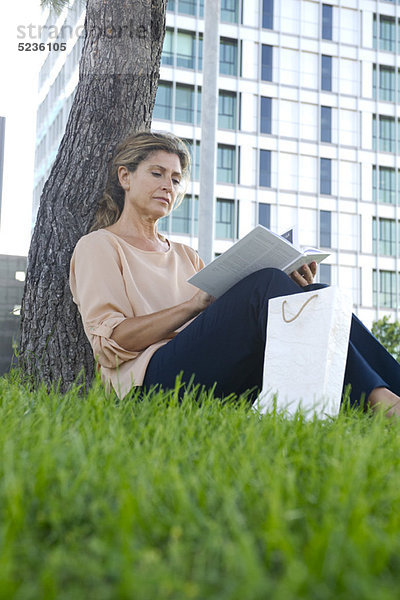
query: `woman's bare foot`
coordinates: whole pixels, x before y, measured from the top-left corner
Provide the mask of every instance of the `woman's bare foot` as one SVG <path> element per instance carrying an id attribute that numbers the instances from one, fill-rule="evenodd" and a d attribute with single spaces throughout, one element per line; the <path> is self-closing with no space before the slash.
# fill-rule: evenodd
<path id="1" fill-rule="evenodd" d="M 370 407 L 374 410 L 381 410 L 385 411 L 385 416 L 389 418 L 395 416 L 400 417 L 400 397 L 384 387 L 379 387 L 372 390 L 368 398 L 368 403 Z"/>

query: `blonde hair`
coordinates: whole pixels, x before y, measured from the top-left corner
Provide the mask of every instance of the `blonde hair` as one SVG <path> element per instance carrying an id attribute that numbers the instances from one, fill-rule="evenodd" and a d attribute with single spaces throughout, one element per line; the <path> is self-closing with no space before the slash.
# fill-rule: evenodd
<path id="1" fill-rule="evenodd" d="M 177 207 L 183 200 L 190 173 L 190 155 L 187 147 L 182 140 L 173 134 L 161 132 L 140 132 L 127 136 L 117 147 L 109 168 L 107 183 L 102 197 L 99 202 L 94 222 L 90 230 L 93 231 L 110 226 L 118 220 L 123 210 L 125 193 L 119 181 L 118 170 L 120 166 L 126 167 L 130 172 L 134 172 L 142 161 L 146 160 L 152 153 L 162 151 L 177 155 L 180 161 L 182 173 L 181 190 L 177 196 L 173 208 Z"/>

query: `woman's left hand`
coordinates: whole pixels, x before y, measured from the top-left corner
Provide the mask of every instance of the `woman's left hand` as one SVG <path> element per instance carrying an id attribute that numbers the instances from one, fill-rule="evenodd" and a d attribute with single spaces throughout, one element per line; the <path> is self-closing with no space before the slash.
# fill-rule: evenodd
<path id="1" fill-rule="evenodd" d="M 291 272 L 290 276 L 300 287 L 304 287 L 312 283 L 313 283 L 317 268 L 317 264 L 314 260 L 310 265 L 305 264 L 301 266 L 298 270 Z"/>

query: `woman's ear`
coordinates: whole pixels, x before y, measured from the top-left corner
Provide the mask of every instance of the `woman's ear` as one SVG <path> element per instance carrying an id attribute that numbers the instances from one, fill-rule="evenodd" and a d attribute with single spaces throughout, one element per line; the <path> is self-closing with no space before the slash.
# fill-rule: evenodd
<path id="1" fill-rule="evenodd" d="M 130 182 L 129 177 L 130 173 L 128 169 L 124 166 L 120 166 L 118 169 L 118 178 L 120 183 L 122 187 L 125 191 L 128 191 L 130 187 Z"/>

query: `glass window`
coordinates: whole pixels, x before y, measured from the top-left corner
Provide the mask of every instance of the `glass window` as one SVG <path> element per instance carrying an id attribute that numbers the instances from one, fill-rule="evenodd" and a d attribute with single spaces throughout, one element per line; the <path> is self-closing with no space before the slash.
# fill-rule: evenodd
<path id="1" fill-rule="evenodd" d="M 236 157 L 236 150 L 235 146 L 221 145 L 219 143 L 217 151 L 217 183 L 235 183 L 236 177 L 235 175 L 236 171 L 236 167 L 235 163 Z"/>
<path id="2" fill-rule="evenodd" d="M 200 160 L 200 141 L 196 141 L 196 145 L 193 144 L 193 140 L 187 139 L 182 139 L 188 148 L 191 159 L 191 175 L 192 179 L 197 181 L 199 180 Z"/>
<path id="3" fill-rule="evenodd" d="M 156 97 L 154 109 L 153 114 L 153 118 L 158 119 L 162 119 L 171 120 L 172 116 L 172 84 L 167 82 L 159 82 Z"/>
<path id="4" fill-rule="evenodd" d="M 386 167 L 379 167 L 379 176 L 377 179 L 377 170 L 376 166 L 373 166 L 373 200 L 385 203 L 396 204 L 396 177 L 394 168 Z"/>
<path id="5" fill-rule="evenodd" d="M 178 12 L 183 14 L 192 15 L 196 15 L 197 1 L 198 0 L 179 0 L 178 7 Z"/>
<path id="6" fill-rule="evenodd" d="M 227 22 L 238 23 L 238 4 L 239 4 L 238 0 L 221 0 L 221 22 Z"/>
<path id="7" fill-rule="evenodd" d="M 260 154 L 259 161 L 260 159 L 259 170 L 259 185 L 262 187 L 271 187 L 271 151 L 260 149 Z"/>
<path id="8" fill-rule="evenodd" d="M 332 142 L 331 135 L 332 107 L 321 106 L 321 142 Z"/>
<path id="9" fill-rule="evenodd" d="M 324 283 L 330 285 L 331 285 L 331 265 L 323 263 L 322 262 L 319 266 L 319 277 L 320 283 Z"/>
<path id="10" fill-rule="evenodd" d="M 177 37 L 177 66 L 190 69 L 194 69 L 194 51 L 195 39 L 194 34 L 183 32 L 178 32 Z"/>
<path id="11" fill-rule="evenodd" d="M 197 68 L 200 72 L 202 69 L 203 47 L 203 38 L 202 34 L 199 34 L 198 43 L 197 65 Z"/>
<path id="12" fill-rule="evenodd" d="M 321 60 L 321 89 L 327 91 L 332 91 L 332 56 L 322 55 Z"/>
<path id="13" fill-rule="evenodd" d="M 220 74 L 225 75 L 237 75 L 237 57 L 238 51 L 237 40 L 233 40 L 225 39 L 221 38 L 220 42 L 220 46 L 219 69 Z"/>
<path id="14" fill-rule="evenodd" d="M 330 195 L 331 193 L 331 159 L 321 158 L 320 161 L 320 193 Z"/>
<path id="15" fill-rule="evenodd" d="M 272 99 L 268 97 L 261 97 L 260 108 L 260 132 L 262 133 L 271 134 L 272 107 Z"/>
<path id="16" fill-rule="evenodd" d="M 263 203 L 259 203 L 258 206 L 258 222 L 259 224 L 264 226 L 265 227 L 270 228 L 270 210 L 271 208 L 269 204 Z"/>
<path id="17" fill-rule="evenodd" d="M 215 237 L 225 239 L 233 239 L 234 235 L 234 200 L 229 200 L 221 199 L 217 198 L 216 205 L 216 224 Z"/>
<path id="18" fill-rule="evenodd" d="M 218 127 L 222 129 L 236 129 L 236 115 L 237 97 L 235 92 L 221 91 L 219 93 L 218 124 Z"/>
<path id="19" fill-rule="evenodd" d="M 373 97 L 376 99 L 394 102 L 395 100 L 395 71 L 394 67 L 390 67 L 381 65 L 378 68 L 376 64 L 373 67 Z M 377 72 L 379 72 L 379 77 L 377 76 Z"/>
<path id="20" fill-rule="evenodd" d="M 176 85 L 175 108 L 175 120 L 190 123 L 194 123 L 194 87 L 178 84 Z"/>
<path id="21" fill-rule="evenodd" d="M 374 269 L 373 272 L 373 305 L 377 306 L 379 302 L 379 307 L 398 308 L 398 303 L 396 285 L 396 273 L 392 271 L 386 271 L 380 270 L 379 272 Z"/>
<path id="22" fill-rule="evenodd" d="M 272 81 L 272 70 L 273 50 L 273 46 L 262 44 L 262 56 L 261 75 L 261 79 L 265 81 Z"/>
<path id="23" fill-rule="evenodd" d="M 395 21 L 394 17 L 380 15 L 379 22 L 379 49 L 394 52 L 395 50 Z"/>
<path id="24" fill-rule="evenodd" d="M 392 117 L 390 117 L 379 115 L 379 133 L 377 130 L 376 115 L 373 115 L 373 149 L 376 150 L 378 142 L 377 137 L 378 132 L 379 144 L 379 151 L 388 152 L 395 152 L 395 119 Z"/>
<path id="25" fill-rule="evenodd" d="M 198 88 L 197 91 L 197 112 L 196 121 L 197 125 L 201 125 L 201 109 L 202 95 L 201 88 Z"/>
<path id="26" fill-rule="evenodd" d="M 165 35 L 161 59 L 161 63 L 164 65 L 173 65 L 173 31 L 167 28 Z"/>
<path id="27" fill-rule="evenodd" d="M 268 29 L 273 29 L 273 13 L 274 5 L 273 0 L 263 0 L 262 23 L 262 27 Z"/>
<path id="28" fill-rule="evenodd" d="M 331 248 L 331 211 L 324 211 L 320 210 L 320 247 Z"/>
<path id="29" fill-rule="evenodd" d="M 386 219 L 380 218 L 378 219 L 374 217 L 372 223 L 372 229 L 373 251 L 375 253 L 386 256 L 396 256 L 396 221 L 393 219 Z"/>
<path id="30" fill-rule="evenodd" d="M 175 11 L 175 0 L 168 0 L 167 3 L 167 10 L 170 11 Z"/>
<path id="31" fill-rule="evenodd" d="M 333 8 L 331 5 L 323 4 L 322 7 L 322 39 L 332 40 L 332 20 Z"/>
<path id="32" fill-rule="evenodd" d="M 186 195 L 180 205 L 172 211 L 171 216 L 172 217 L 171 228 L 172 233 L 185 234 L 190 234 L 191 224 L 191 217 L 192 199 L 190 195 Z"/>

